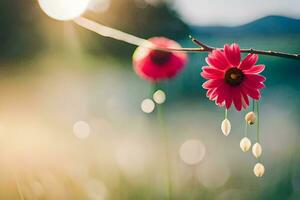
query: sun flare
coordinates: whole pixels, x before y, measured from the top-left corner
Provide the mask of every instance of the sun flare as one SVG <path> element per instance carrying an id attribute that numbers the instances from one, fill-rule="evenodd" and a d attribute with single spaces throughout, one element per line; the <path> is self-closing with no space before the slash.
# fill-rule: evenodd
<path id="1" fill-rule="evenodd" d="M 60 20 L 71 20 L 75 18 L 80 16 L 83 12 L 84 13 L 88 6 L 90 0 L 38 0 L 40 6 L 43 11 L 49 16 L 55 19 Z"/>

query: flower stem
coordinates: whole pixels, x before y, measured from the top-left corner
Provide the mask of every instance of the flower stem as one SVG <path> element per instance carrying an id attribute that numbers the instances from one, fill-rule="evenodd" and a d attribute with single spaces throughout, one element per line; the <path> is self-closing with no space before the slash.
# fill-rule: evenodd
<path id="1" fill-rule="evenodd" d="M 244 127 L 245 137 L 249 136 L 248 135 L 248 125 L 246 121 L 245 123 L 245 129 Z"/>
<path id="2" fill-rule="evenodd" d="M 163 104 L 158 104 L 157 107 L 157 117 L 161 130 L 162 136 L 163 136 L 165 155 L 166 165 L 167 183 L 167 199 L 170 200 L 172 199 L 172 184 L 171 171 L 171 167 L 170 148 L 170 143 L 169 132 L 167 131 L 164 114 L 163 109 Z"/>
<path id="3" fill-rule="evenodd" d="M 260 124 L 259 109 L 259 103 L 260 102 L 256 101 L 256 105 L 257 119 L 257 138 L 256 138 L 258 143 L 260 143 Z"/>
<path id="4" fill-rule="evenodd" d="M 256 128 L 257 128 L 256 132 L 256 136 L 257 144 L 258 142 L 261 146 L 260 141 L 260 123 L 259 108 L 259 102 L 257 101 L 255 101 L 256 105 L 257 121 Z M 261 157 L 260 157 L 256 159 L 259 161 L 257 162 L 261 162 Z"/>
<path id="5" fill-rule="evenodd" d="M 171 162 L 170 153 L 169 148 L 170 150 L 169 138 L 169 134 L 166 127 L 165 118 L 163 110 L 163 104 L 157 104 L 157 111 L 156 109 L 157 120 L 159 124 L 161 130 L 162 138 L 163 142 L 164 140 L 164 151 L 166 163 L 166 172 L 167 178 L 166 176 L 167 192 L 167 199 L 170 200 L 172 199 L 172 188 L 171 169 Z M 150 97 L 148 98 L 152 98 L 153 94 L 158 88 L 159 87 L 157 82 L 152 82 L 154 83 L 151 83 Z"/>
<path id="6" fill-rule="evenodd" d="M 156 83 L 158 82 L 152 82 L 151 85 L 150 89 L 150 93 L 149 98 L 152 98 L 153 95 L 157 89 L 158 84 Z"/>
<path id="7" fill-rule="evenodd" d="M 226 107 L 225 112 L 225 119 L 228 119 L 228 109 Z"/>

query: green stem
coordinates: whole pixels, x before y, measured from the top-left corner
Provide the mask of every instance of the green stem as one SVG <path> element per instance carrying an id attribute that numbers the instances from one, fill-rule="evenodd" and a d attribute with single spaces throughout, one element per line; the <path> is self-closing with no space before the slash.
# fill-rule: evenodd
<path id="1" fill-rule="evenodd" d="M 152 98 L 153 95 L 156 90 L 157 90 L 158 84 L 157 82 L 152 82 L 151 84 L 150 93 L 149 97 L 150 96 L 149 98 Z"/>
<path id="2" fill-rule="evenodd" d="M 165 121 L 162 105 L 157 105 L 157 118 L 159 122 L 163 136 L 165 151 L 166 164 L 167 178 L 167 199 L 170 200 L 172 199 L 172 187 L 171 170 L 171 162 L 169 148 L 170 148 L 169 137 L 168 130 L 167 132 Z"/>
<path id="3" fill-rule="evenodd" d="M 248 125 L 246 121 L 245 123 L 245 129 L 244 127 L 245 137 L 249 136 L 248 135 Z"/>
<path id="4" fill-rule="evenodd" d="M 260 102 L 256 101 L 256 105 L 257 119 L 257 138 L 256 138 L 258 143 L 260 143 L 260 123 L 259 108 L 259 103 Z"/>
<path id="5" fill-rule="evenodd" d="M 228 109 L 225 109 L 225 119 L 228 119 Z"/>
<path id="6" fill-rule="evenodd" d="M 257 126 L 257 132 L 256 136 L 257 144 L 258 142 L 261 146 L 260 141 L 260 123 L 259 108 L 259 103 L 260 102 L 256 101 L 256 109 L 257 119 L 257 123 L 256 128 Z M 259 163 L 260 161 L 261 163 L 261 157 L 260 157 L 257 159 Z"/>

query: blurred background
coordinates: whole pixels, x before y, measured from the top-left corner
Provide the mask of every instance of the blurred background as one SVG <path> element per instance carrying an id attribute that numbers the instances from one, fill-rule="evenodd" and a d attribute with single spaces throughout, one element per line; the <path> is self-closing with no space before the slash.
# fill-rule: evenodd
<path id="1" fill-rule="evenodd" d="M 169 135 L 169 160 L 165 155 L 166 149 L 165 140 L 155 114 L 144 114 L 140 108 L 142 100 L 149 97 L 151 85 L 140 78 L 132 71 L 131 57 L 135 47 L 121 42 L 99 36 L 76 25 L 72 21 L 64 22 L 53 20 L 44 14 L 35 0 L 0 0 L 0 89 L 1 93 L 0 102 L 0 199 L 38 199 L 141 200 L 167 199 L 167 174 L 171 177 L 172 199 L 214 199 L 218 200 L 239 199 L 300 199 L 300 159 L 299 155 L 300 119 L 300 61 L 260 56 L 259 62 L 267 66 L 263 74 L 268 78 L 261 102 L 261 138 L 263 149 L 262 161 L 267 169 L 263 178 L 256 178 L 253 173 L 253 167 L 256 161 L 250 153 L 242 153 L 238 144 L 244 133 L 244 111 L 238 113 L 231 109 L 229 115 L 233 127 L 230 136 L 224 138 L 219 127 L 224 117 L 224 111 L 208 100 L 201 86 L 204 81 L 199 75 L 206 53 L 190 54 L 188 67 L 175 79 L 160 83 L 159 87 L 167 93 L 165 108 L 166 125 Z M 185 47 L 195 47 L 188 38 L 189 34 L 212 46 L 222 47 L 224 43 L 237 42 L 243 48 L 269 49 L 294 53 L 300 53 L 300 2 L 296 0 L 241 1 L 235 0 L 224 1 L 194 0 L 92 0 L 84 16 L 104 24 L 144 38 L 155 36 L 166 36 L 177 41 Z M 249 137 L 255 142 L 255 128 L 250 128 Z"/>

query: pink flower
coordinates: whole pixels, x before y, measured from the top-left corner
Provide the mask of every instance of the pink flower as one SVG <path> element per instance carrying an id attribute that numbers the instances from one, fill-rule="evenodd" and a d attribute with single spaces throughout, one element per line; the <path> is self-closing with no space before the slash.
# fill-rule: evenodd
<path id="1" fill-rule="evenodd" d="M 165 79 L 169 79 L 175 77 L 184 67 L 187 61 L 187 57 L 186 53 L 182 52 L 170 52 L 151 49 L 140 46 L 135 51 L 133 57 L 133 64 L 135 72 L 141 77 L 151 81 L 156 82 Z M 162 37 L 154 37 L 149 39 L 149 41 L 158 47 L 163 48 L 182 48 L 179 44 L 172 40 Z"/>
<path id="2" fill-rule="evenodd" d="M 263 65 L 255 65 L 259 57 L 255 54 L 248 54 L 241 62 L 241 55 L 240 48 L 237 44 L 233 44 L 230 46 L 226 43 L 224 50 L 218 49 L 212 51 L 205 60 L 209 66 L 202 67 L 201 76 L 208 80 L 203 84 L 203 88 L 207 90 L 207 97 L 211 100 L 215 101 L 217 105 L 223 106 L 225 105 L 228 110 L 230 108 L 232 103 L 238 111 L 249 106 L 249 101 L 248 96 L 258 101 L 261 97 L 260 90 L 265 87 L 263 83 L 266 80 L 264 76 L 258 75 L 264 70 L 265 66 Z"/>

